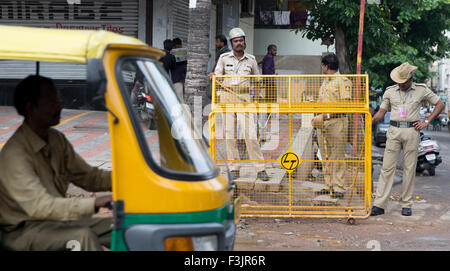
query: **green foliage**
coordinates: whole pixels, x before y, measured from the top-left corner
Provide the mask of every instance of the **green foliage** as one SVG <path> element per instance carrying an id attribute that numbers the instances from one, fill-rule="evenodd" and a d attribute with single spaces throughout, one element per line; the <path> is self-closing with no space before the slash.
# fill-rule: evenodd
<path id="1" fill-rule="evenodd" d="M 385 0 L 379 5 L 365 3 L 362 67 L 362 72 L 369 74 L 370 81 L 373 88 L 383 88 L 393 84 L 389 76 L 391 70 L 403 62 L 407 61 L 417 66 L 416 81 L 422 82 L 433 75 L 428 68 L 433 61 L 450 55 L 450 42 L 444 32 L 450 30 L 450 1 L 446 0 Z M 352 59 L 351 68 L 356 74 L 356 62 L 358 39 L 360 4 L 360 0 L 313 0 L 304 2 L 310 7 L 311 14 L 314 18 L 310 28 L 297 30 L 302 36 L 312 40 L 319 40 L 334 37 L 335 27 L 343 28 L 345 35 L 345 41 Z"/>

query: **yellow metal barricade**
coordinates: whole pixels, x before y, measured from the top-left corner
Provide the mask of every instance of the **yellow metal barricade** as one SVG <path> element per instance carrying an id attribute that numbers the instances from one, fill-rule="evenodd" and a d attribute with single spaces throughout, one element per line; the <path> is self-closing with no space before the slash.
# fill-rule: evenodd
<path id="1" fill-rule="evenodd" d="M 213 81 L 212 112 L 209 117 L 211 154 L 219 166 L 225 171 L 229 168 L 235 177 L 236 194 L 241 200 L 241 216 L 246 217 L 330 217 L 363 218 L 368 217 L 371 204 L 371 131 L 372 121 L 368 105 L 368 75 L 305 75 L 265 76 L 216 76 Z M 260 171 L 265 171 L 270 180 L 261 179 Z"/>

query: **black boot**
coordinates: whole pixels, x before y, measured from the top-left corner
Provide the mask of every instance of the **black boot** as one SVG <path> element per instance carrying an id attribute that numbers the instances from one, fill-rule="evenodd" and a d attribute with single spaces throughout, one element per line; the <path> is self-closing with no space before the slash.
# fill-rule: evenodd
<path id="1" fill-rule="evenodd" d="M 344 193 L 342 192 L 333 192 L 331 196 L 333 198 L 343 199 L 344 197 Z"/>
<path id="2" fill-rule="evenodd" d="M 257 178 L 263 181 L 269 181 L 269 179 L 270 179 L 265 170 L 261 170 L 263 171 L 259 171 L 257 174 Z"/>
<path id="3" fill-rule="evenodd" d="M 411 208 L 402 208 L 402 210 L 401 214 L 404 216 L 410 216 L 412 215 L 412 211 Z"/>
<path id="4" fill-rule="evenodd" d="M 376 206 L 373 206 L 372 209 L 370 216 L 375 216 L 384 214 L 384 209 L 380 208 Z"/>
<path id="5" fill-rule="evenodd" d="M 232 170 L 230 171 L 232 179 L 235 180 L 239 178 L 240 176 L 240 170 Z"/>

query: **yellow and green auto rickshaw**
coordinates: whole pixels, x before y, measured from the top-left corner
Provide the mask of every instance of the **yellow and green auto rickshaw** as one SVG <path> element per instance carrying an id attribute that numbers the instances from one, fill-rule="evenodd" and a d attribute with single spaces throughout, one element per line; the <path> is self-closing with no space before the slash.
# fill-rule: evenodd
<path id="1" fill-rule="evenodd" d="M 103 101 L 107 112 L 112 156 L 112 180 L 114 228 L 111 243 L 111 250 L 233 250 L 236 229 L 235 222 L 238 206 L 233 200 L 233 184 L 231 178 L 220 175 L 219 170 L 211 158 L 203 137 L 194 127 L 188 112 L 181 104 L 166 73 L 158 61 L 163 54 L 161 50 L 153 48 L 134 38 L 103 31 L 88 31 L 64 30 L 11 26 L 0 26 L 1 41 L 0 46 L 0 60 L 32 61 L 37 63 L 60 62 L 85 64 L 87 69 L 87 83 L 89 91 L 95 92 L 97 99 Z M 150 101 L 153 112 L 154 126 L 145 123 L 136 109 L 137 90 Z"/>

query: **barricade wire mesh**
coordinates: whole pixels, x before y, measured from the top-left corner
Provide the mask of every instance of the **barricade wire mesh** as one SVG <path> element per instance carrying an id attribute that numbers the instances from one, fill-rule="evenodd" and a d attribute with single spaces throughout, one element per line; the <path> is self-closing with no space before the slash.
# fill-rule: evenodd
<path id="1" fill-rule="evenodd" d="M 367 75 L 257 75 L 225 75 L 221 76 L 215 76 L 213 87 L 213 105 L 224 105 L 228 104 L 243 105 L 255 102 L 258 103 L 277 103 L 280 108 L 305 107 L 310 107 L 321 108 L 325 107 L 332 108 L 368 108 L 368 79 Z M 334 93 L 331 93 L 330 89 L 335 89 Z"/>
<path id="2" fill-rule="evenodd" d="M 213 104 L 210 119 L 210 141 L 212 156 L 223 171 L 230 170 L 236 184 L 235 195 L 241 198 L 241 216 L 254 217 L 367 217 L 371 202 L 371 117 L 366 106 L 367 98 L 367 76 L 338 76 L 225 76 L 214 80 Z M 276 91 L 266 89 L 276 85 Z M 339 100 L 334 95 L 347 98 Z M 257 88 L 263 91 L 260 97 Z M 358 99 L 353 97 L 358 90 Z M 333 94 L 333 89 L 339 92 Z"/>

